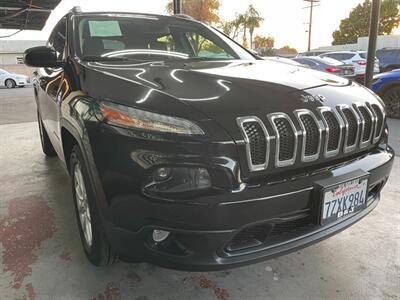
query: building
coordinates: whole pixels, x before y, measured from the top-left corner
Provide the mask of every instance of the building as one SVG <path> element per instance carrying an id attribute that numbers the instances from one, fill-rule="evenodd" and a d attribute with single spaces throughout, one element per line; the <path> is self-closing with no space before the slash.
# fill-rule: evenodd
<path id="1" fill-rule="evenodd" d="M 12 65 L 23 64 L 23 57 L 24 51 L 28 48 L 32 47 L 45 45 L 46 41 L 38 40 L 0 40 L 0 65 Z"/>
<path id="2" fill-rule="evenodd" d="M 367 51 L 368 47 L 368 37 L 359 37 L 357 43 L 353 44 L 338 45 L 330 46 L 326 46 L 320 47 L 311 51 L 312 52 L 318 52 L 320 53 L 338 51 Z M 400 35 L 379 35 L 377 41 L 377 50 L 385 48 L 400 48 Z"/>

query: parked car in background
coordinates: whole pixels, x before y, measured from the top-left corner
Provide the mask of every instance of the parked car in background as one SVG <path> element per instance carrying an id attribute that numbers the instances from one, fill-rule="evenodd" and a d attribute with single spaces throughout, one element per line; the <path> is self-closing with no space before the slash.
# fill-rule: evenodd
<path id="1" fill-rule="evenodd" d="M 20 74 L 16 74 L 10 73 L 4 69 L 0 69 L 0 87 L 3 86 L 8 87 L 6 88 L 23 87 L 31 82 L 28 76 Z"/>
<path id="2" fill-rule="evenodd" d="M 394 70 L 390 72 L 382 73 L 375 76 L 373 81 L 372 90 L 381 96 L 386 106 L 386 110 L 389 117 L 396 118 L 400 119 L 400 69 Z"/>
<path id="3" fill-rule="evenodd" d="M 314 56 L 318 56 L 327 52 L 328 51 L 320 51 L 314 50 L 316 51 L 309 51 L 298 53 L 297 57 L 305 57 Z"/>
<path id="4" fill-rule="evenodd" d="M 295 61 L 292 59 L 281 57 L 275 56 L 272 56 L 268 57 L 262 57 L 262 59 L 267 60 L 283 63 L 296 66 L 307 67 L 307 66 Z"/>
<path id="5" fill-rule="evenodd" d="M 344 77 L 351 78 L 355 77 L 355 68 L 353 65 L 349 65 L 335 59 L 327 57 L 322 58 L 320 57 L 298 57 L 293 59 L 295 61 L 303 65 L 306 65 L 313 69 L 334 74 L 340 76 Z"/>
<path id="6" fill-rule="evenodd" d="M 355 68 L 355 74 L 358 80 L 362 80 L 365 77 L 367 61 L 367 53 L 364 51 L 341 51 L 337 52 L 331 52 L 325 53 L 320 55 L 320 57 L 327 57 L 335 59 L 341 61 L 346 64 L 352 64 Z M 379 61 L 376 57 L 375 62 L 374 73 L 380 73 L 379 65 Z"/>
<path id="7" fill-rule="evenodd" d="M 379 60 L 380 70 L 382 72 L 387 72 L 391 71 L 395 69 L 400 69 L 400 48 L 385 48 L 376 51 L 376 55 Z"/>

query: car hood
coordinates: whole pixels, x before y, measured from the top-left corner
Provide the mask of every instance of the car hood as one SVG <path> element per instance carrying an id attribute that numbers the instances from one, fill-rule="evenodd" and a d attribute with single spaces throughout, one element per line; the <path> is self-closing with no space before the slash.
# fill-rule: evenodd
<path id="1" fill-rule="evenodd" d="M 201 61 L 189 62 L 173 61 L 175 62 L 131 63 L 117 63 L 113 62 L 101 63 L 83 63 L 86 70 L 84 76 L 84 89 L 88 89 L 96 96 L 126 105 L 133 106 L 166 114 L 178 115 L 189 118 L 194 117 L 188 114 L 188 107 L 194 108 L 205 117 L 215 120 L 234 136 L 230 128 L 236 127 L 236 118 L 243 116 L 257 116 L 264 120 L 267 114 L 273 112 L 280 112 L 291 113 L 296 109 L 307 108 L 312 110 L 321 105 L 333 106 L 340 104 L 351 104 L 355 101 L 364 101 L 371 98 L 376 101 L 374 96 L 366 89 L 346 79 L 329 74 L 301 67 L 270 61 Z M 315 98 L 306 98 L 311 95 Z"/>

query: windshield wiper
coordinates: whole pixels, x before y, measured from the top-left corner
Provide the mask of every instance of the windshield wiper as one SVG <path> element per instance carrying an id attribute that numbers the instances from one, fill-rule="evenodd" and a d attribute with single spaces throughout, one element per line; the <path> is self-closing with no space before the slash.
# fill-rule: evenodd
<path id="1" fill-rule="evenodd" d="M 216 61 L 221 60 L 231 60 L 236 58 L 230 58 L 224 57 L 218 58 L 220 57 L 190 57 L 186 60 L 201 61 L 211 61 L 218 60 Z"/>
<path id="2" fill-rule="evenodd" d="M 103 56 L 105 57 L 92 55 L 82 56 L 82 60 L 92 62 L 100 61 L 98 62 L 105 61 L 131 61 L 133 60 L 125 57 L 118 56 L 120 57 L 109 57 Z"/>

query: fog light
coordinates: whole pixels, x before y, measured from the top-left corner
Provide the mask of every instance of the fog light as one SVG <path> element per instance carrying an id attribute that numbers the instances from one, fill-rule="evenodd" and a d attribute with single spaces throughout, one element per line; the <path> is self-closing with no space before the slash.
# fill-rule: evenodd
<path id="1" fill-rule="evenodd" d="M 157 181 L 164 181 L 168 179 L 171 175 L 172 171 L 171 168 L 166 168 L 162 167 L 162 168 L 157 169 L 154 174 L 154 179 Z"/>
<path id="2" fill-rule="evenodd" d="M 169 231 L 159 230 L 154 230 L 152 234 L 152 237 L 155 242 L 161 242 L 167 239 L 167 238 L 170 234 L 170 232 Z"/>

